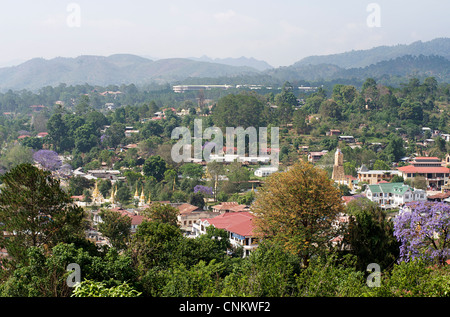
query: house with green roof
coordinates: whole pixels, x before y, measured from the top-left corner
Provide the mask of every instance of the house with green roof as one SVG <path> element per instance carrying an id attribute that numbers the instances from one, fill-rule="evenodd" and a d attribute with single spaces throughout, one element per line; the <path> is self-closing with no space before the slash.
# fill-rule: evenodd
<path id="1" fill-rule="evenodd" d="M 374 185 L 366 185 L 365 196 L 370 200 L 377 203 L 379 206 L 385 209 L 397 208 L 409 202 L 416 201 L 426 201 L 427 199 L 425 190 L 417 189 L 413 188 L 400 182 L 401 183 L 381 183 Z"/>

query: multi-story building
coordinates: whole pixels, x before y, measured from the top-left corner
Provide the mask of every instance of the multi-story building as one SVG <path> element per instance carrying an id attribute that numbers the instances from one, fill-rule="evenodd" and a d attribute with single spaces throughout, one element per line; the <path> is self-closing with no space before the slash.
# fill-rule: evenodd
<path id="1" fill-rule="evenodd" d="M 255 236 L 253 231 L 254 227 L 253 222 L 253 214 L 250 212 L 225 212 L 213 218 L 202 219 L 193 225 L 195 235 L 206 234 L 206 228 L 211 225 L 217 228 L 222 229 L 228 232 L 231 244 L 236 247 L 242 247 L 244 251 L 244 257 L 248 256 L 258 245 L 258 240 Z"/>
<path id="2" fill-rule="evenodd" d="M 394 176 L 402 176 L 402 175 L 401 171 L 395 170 L 370 170 L 364 165 L 362 165 L 360 169 L 358 171 L 358 182 L 366 182 L 370 185 L 374 185 L 384 181 L 390 182 Z"/>
<path id="3" fill-rule="evenodd" d="M 315 163 L 319 161 L 322 157 L 328 153 L 328 151 L 323 151 L 319 152 L 309 152 L 308 155 L 308 161 L 312 163 Z"/>
<path id="4" fill-rule="evenodd" d="M 402 183 L 381 183 L 376 185 L 367 185 L 365 192 L 365 196 L 370 200 L 377 203 L 381 208 L 388 209 L 397 208 L 402 206 L 406 203 L 414 201 L 426 201 L 427 199 L 426 193 L 424 190 L 411 188 L 410 186 Z"/>
<path id="5" fill-rule="evenodd" d="M 436 157 L 416 157 L 409 165 L 398 168 L 402 175 L 405 180 L 410 179 L 416 177 L 425 177 L 427 187 L 435 190 L 439 190 L 448 182 L 450 174 L 450 169 L 446 167 L 446 160 L 442 161 Z"/>

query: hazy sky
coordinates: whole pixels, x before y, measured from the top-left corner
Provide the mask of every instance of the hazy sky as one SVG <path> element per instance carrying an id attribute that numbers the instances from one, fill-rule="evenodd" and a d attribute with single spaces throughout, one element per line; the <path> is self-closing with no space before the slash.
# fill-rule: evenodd
<path id="1" fill-rule="evenodd" d="M 52 58 L 59 56 L 74 57 L 81 55 L 109 55 L 119 53 L 128 53 L 158 58 L 181 57 L 198 57 L 205 55 L 215 58 L 247 56 L 267 61 L 273 66 L 288 66 L 306 56 L 338 53 L 355 49 L 366 49 L 381 45 L 408 44 L 419 40 L 426 41 L 439 37 L 450 37 L 450 0 L 405 1 L 401 0 L 379 1 L 344 0 L 340 1 L 264 0 L 169 0 L 165 1 L 119 0 L 64 1 L 60 0 L 19 1 L 3 0 L 0 12 L 0 65 L 27 60 L 35 57 Z M 376 4 L 375 9 L 367 8 L 372 3 Z"/>

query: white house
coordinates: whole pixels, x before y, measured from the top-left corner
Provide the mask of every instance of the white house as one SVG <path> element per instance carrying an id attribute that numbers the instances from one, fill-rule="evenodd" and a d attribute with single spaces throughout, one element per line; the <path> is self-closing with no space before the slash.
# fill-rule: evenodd
<path id="1" fill-rule="evenodd" d="M 396 208 L 400 207 L 406 203 L 414 201 L 426 201 L 427 199 L 425 191 L 420 189 L 414 189 L 409 186 L 402 183 L 381 183 L 374 185 L 367 185 L 365 193 L 365 196 L 370 200 L 377 203 L 381 207 L 387 209 Z"/>
<path id="2" fill-rule="evenodd" d="M 242 247 L 244 251 L 244 257 L 248 256 L 258 245 L 258 240 L 255 236 L 253 231 L 254 227 L 253 222 L 253 214 L 250 212 L 225 212 L 213 218 L 203 219 L 193 224 L 193 231 L 196 236 L 206 233 L 206 228 L 211 225 L 217 228 L 225 230 L 228 233 L 230 242 L 234 247 Z"/>

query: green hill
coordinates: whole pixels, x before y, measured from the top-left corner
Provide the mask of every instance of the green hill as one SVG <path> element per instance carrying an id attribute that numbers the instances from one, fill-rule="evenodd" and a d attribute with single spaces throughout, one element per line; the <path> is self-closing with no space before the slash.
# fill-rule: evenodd
<path id="1" fill-rule="evenodd" d="M 143 84 L 153 82 L 171 82 L 191 77 L 215 77 L 234 76 L 244 74 L 258 74 L 258 70 L 248 67 L 239 67 L 207 62 L 200 62 L 187 59 L 163 59 L 155 61 L 130 54 L 116 54 L 108 57 L 98 56 L 80 56 L 76 58 L 66 58 L 60 57 L 48 60 L 41 58 L 36 58 L 12 67 L 0 68 L 0 90 L 10 89 L 15 90 L 26 89 L 35 90 L 45 86 L 56 86 L 62 83 L 73 85 L 86 83 L 105 86 L 112 84 Z"/>
<path id="2" fill-rule="evenodd" d="M 418 41 L 408 45 L 405 44 L 392 46 L 381 46 L 366 50 L 355 50 L 348 52 L 327 55 L 306 57 L 292 65 L 296 67 L 307 65 L 332 64 L 344 68 L 355 68 L 366 67 L 379 62 L 393 59 L 407 55 L 417 56 L 422 55 L 428 56 L 433 55 L 442 56 L 446 58 L 450 58 L 450 38 L 438 38 L 427 42 Z"/>

